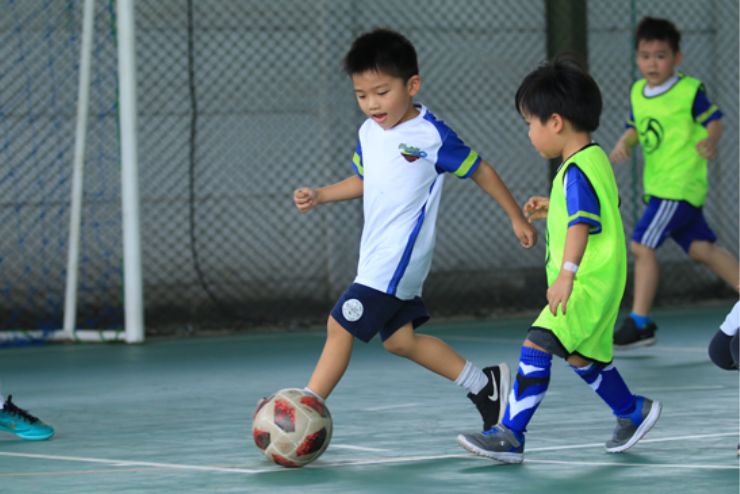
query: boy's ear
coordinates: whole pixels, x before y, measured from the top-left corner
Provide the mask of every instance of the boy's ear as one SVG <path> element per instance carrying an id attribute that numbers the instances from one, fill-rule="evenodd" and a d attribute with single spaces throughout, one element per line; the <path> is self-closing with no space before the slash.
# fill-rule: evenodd
<path id="1" fill-rule="evenodd" d="M 548 124 L 552 126 L 553 131 L 557 133 L 563 130 L 565 122 L 563 118 L 560 114 L 555 113 L 551 115 Z"/>
<path id="2" fill-rule="evenodd" d="M 679 51 L 675 53 L 674 60 L 674 66 L 680 66 L 683 56 L 681 51 Z"/>
<path id="3" fill-rule="evenodd" d="M 421 87 L 421 78 L 418 74 L 412 76 L 407 80 L 406 85 L 408 93 L 412 97 L 416 95 L 419 91 Z"/>

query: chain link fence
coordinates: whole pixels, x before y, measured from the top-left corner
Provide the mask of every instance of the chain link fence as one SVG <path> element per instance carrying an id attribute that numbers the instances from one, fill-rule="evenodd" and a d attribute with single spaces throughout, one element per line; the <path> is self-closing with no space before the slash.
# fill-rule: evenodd
<path id="1" fill-rule="evenodd" d="M 496 168 L 518 201 L 549 191 L 549 165 L 530 147 L 525 124 L 514 110 L 513 95 L 523 76 L 546 58 L 545 2 L 504 0 L 426 0 L 421 15 L 419 1 L 379 0 L 369 3 L 340 0 L 138 0 L 136 4 L 139 147 L 145 307 L 148 333 L 246 327 L 256 324 L 321 323 L 337 297 L 354 278 L 362 223 L 361 202 L 331 204 L 301 216 L 292 204 L 292 190 L 302 185 L 318 186 L 348 177 L 358 127 L 363 120 L 340 62 L 355 35 L 381 25 L 403 32 L 417 47 L 424 86 L 418 98 Z M 0 98 L 1 160 L 0 285 L 3 291 L 1 328 L 61 326 L 79 55 L 81 2 L 4 1 L 0 18 Z M 628 89 L 635 74 L 631 33 L 642 15 L 669 16 L 683 32 L 684 71 L 705 81 L 710 97 L 724 111 L 726 132 L 718 159 L 710 164 L 710 195 L 705 214 L 725 247 L 738 254 L 738 6 L 735 0 L 703 2 L 646 0 L 616 2 L 588 1 L 588 66 L 604 92 L 605 110 L 596 138 L 608 151 L 622 131 L 629 110 Z M 518 246 L 504 212 L 471 182 L 447 179 L 440 211 L 435 259 L 423 294 L 434 315 L 475 316 L 540 308 L 545 302 L 544 245 L 525 251 Z M 91 114 L 85 183 L 81 320 L 95 328 L 121 325 L 120 175 L 116 113 L 115 5 L 111 2 L 97 2 Z M 672 244 L 660 250 L 663 273 L 659 303 L 733 296 L 711 273 L 692 263 Z M 617 167 L 625 224 L 629 233 L 640 213 L 640 163 Z"/>

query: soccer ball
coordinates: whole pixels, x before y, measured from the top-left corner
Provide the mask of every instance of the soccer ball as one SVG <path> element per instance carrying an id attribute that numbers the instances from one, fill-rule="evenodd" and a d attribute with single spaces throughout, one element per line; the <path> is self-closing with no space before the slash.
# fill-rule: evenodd
<path id="1" fill-rule="evenodd" d="M 330 441 L 332 433 L 332 420 L 328 409 L 322 401 L 301 389 L 289 388 L 280 390 L 259 402 L 253 417 L 252 434 L 256 446 L 267 458 L 277 464 L 291 468 L 301 467 L 317 459 L 326 449 Z"/>

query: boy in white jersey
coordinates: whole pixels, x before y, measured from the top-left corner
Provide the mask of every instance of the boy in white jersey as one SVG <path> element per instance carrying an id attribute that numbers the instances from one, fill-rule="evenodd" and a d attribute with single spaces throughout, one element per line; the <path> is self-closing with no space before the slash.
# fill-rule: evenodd
<path id="1" fill-rule="evenodd" d="M 368 343 L 378 332 L 387 351 L 407 358 L 455 382 L 469 391 L 468 395 L 483 417 L 484 429 L 498 422 L 500 411 L 508 393 L 509 371 L 505 364 L 480 370 L 439 339 L 415 333 L 415 329 L 428 320 L 429 315 L 420 296 L 423 283 L 430 268 L 435 238 L 435 224 L 445 171 L 464 179 L 470 177 L 503 207 L 522 246 L 529 248 L 536 243 L 536 232 L 524 217 L 509 191 L 492 167 L 461 141 L 452 130 L 413 100 L 421 85 L 415 49 L 405 37 L 393 31 L 379 29 L 362 35 L 355 40 L 344 61 L 345 70 L 351 77 L 359 106 L 368 118 L 359 130 L 359 140 L 353 160 L 354 175 L 340 182 L 316 189 L 302 187 L 294 192 L 294 202 L 302 213 L 320 204 L 363 197 L 364 221 L 357 276 L 354 282 L 339 299 L 328 318 L 326 343 L 306 389 L 324 400 L 328 397 L 347 369 L 355 337 Z"/>
<path id="2" fill-rule="evenodd" d="M 637 65 L 644 78 L 633 83 L 630 97 L 631 113 L 626 130 L 609 155 L 612 164 L 628 160 L 633 146 L 641 145 L 644 157 L 643 183 L 646 208 L 633 233 L 631 247 L 634 258 L 634 295 L 631 313 L 614 334 L 615 347 L 624 349 L 655 344 L 657 326 L 649 317 L 659 280 L 659 268 L 656 251 L 669 236 L 694 260 L 703 264 L 731 286 L 738 287 L 740 269 L 737 259 L 729 252 L 715 244 L 717 237 L 704 218 L 703 207 L 708 192 L 707 161 L 716 157 L 717 146 L 723 132 L 722 113 L 709 99 L 701 81 L 675 71 L 681 62 L 680 33 L 669 20 L 646 17 L 639 23 L 636 32 Z"/>

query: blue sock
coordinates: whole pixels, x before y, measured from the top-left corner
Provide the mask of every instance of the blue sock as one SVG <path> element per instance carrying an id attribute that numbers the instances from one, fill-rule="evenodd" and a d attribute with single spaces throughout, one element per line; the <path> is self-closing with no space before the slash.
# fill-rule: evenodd
<path id="1" fill-rule="evenodd" d="M 651 321 L 649 316 L 645 316 L 634 313 L 636 312 L 632 312 L 631 311 L 630 316 L 632 318 L 636 325 L 638 329 L 644 329 Z"/>
<path id="2" fill-rule="evenodd" d="M 521 440 L 528 424 L 541 401 L 544 397 L 549 384 L 552 354 L 527 347 L 522 347 L 519 365 L 514 384 L 509 396 L 509 400 L 501 423 L 514 432 L 517 436 Z"/>
<path id="3" fill-rule="evenodd" d="M 575 371 L 602 399 L 612 410 L 615 416 L 627 416 L 635 410 L 636 398 L 630 391 L 616 368 L 612 364 L 606 365 L 597 363 L 593 363 L 586 367 L 580 368 L 572 367 Z"/>

